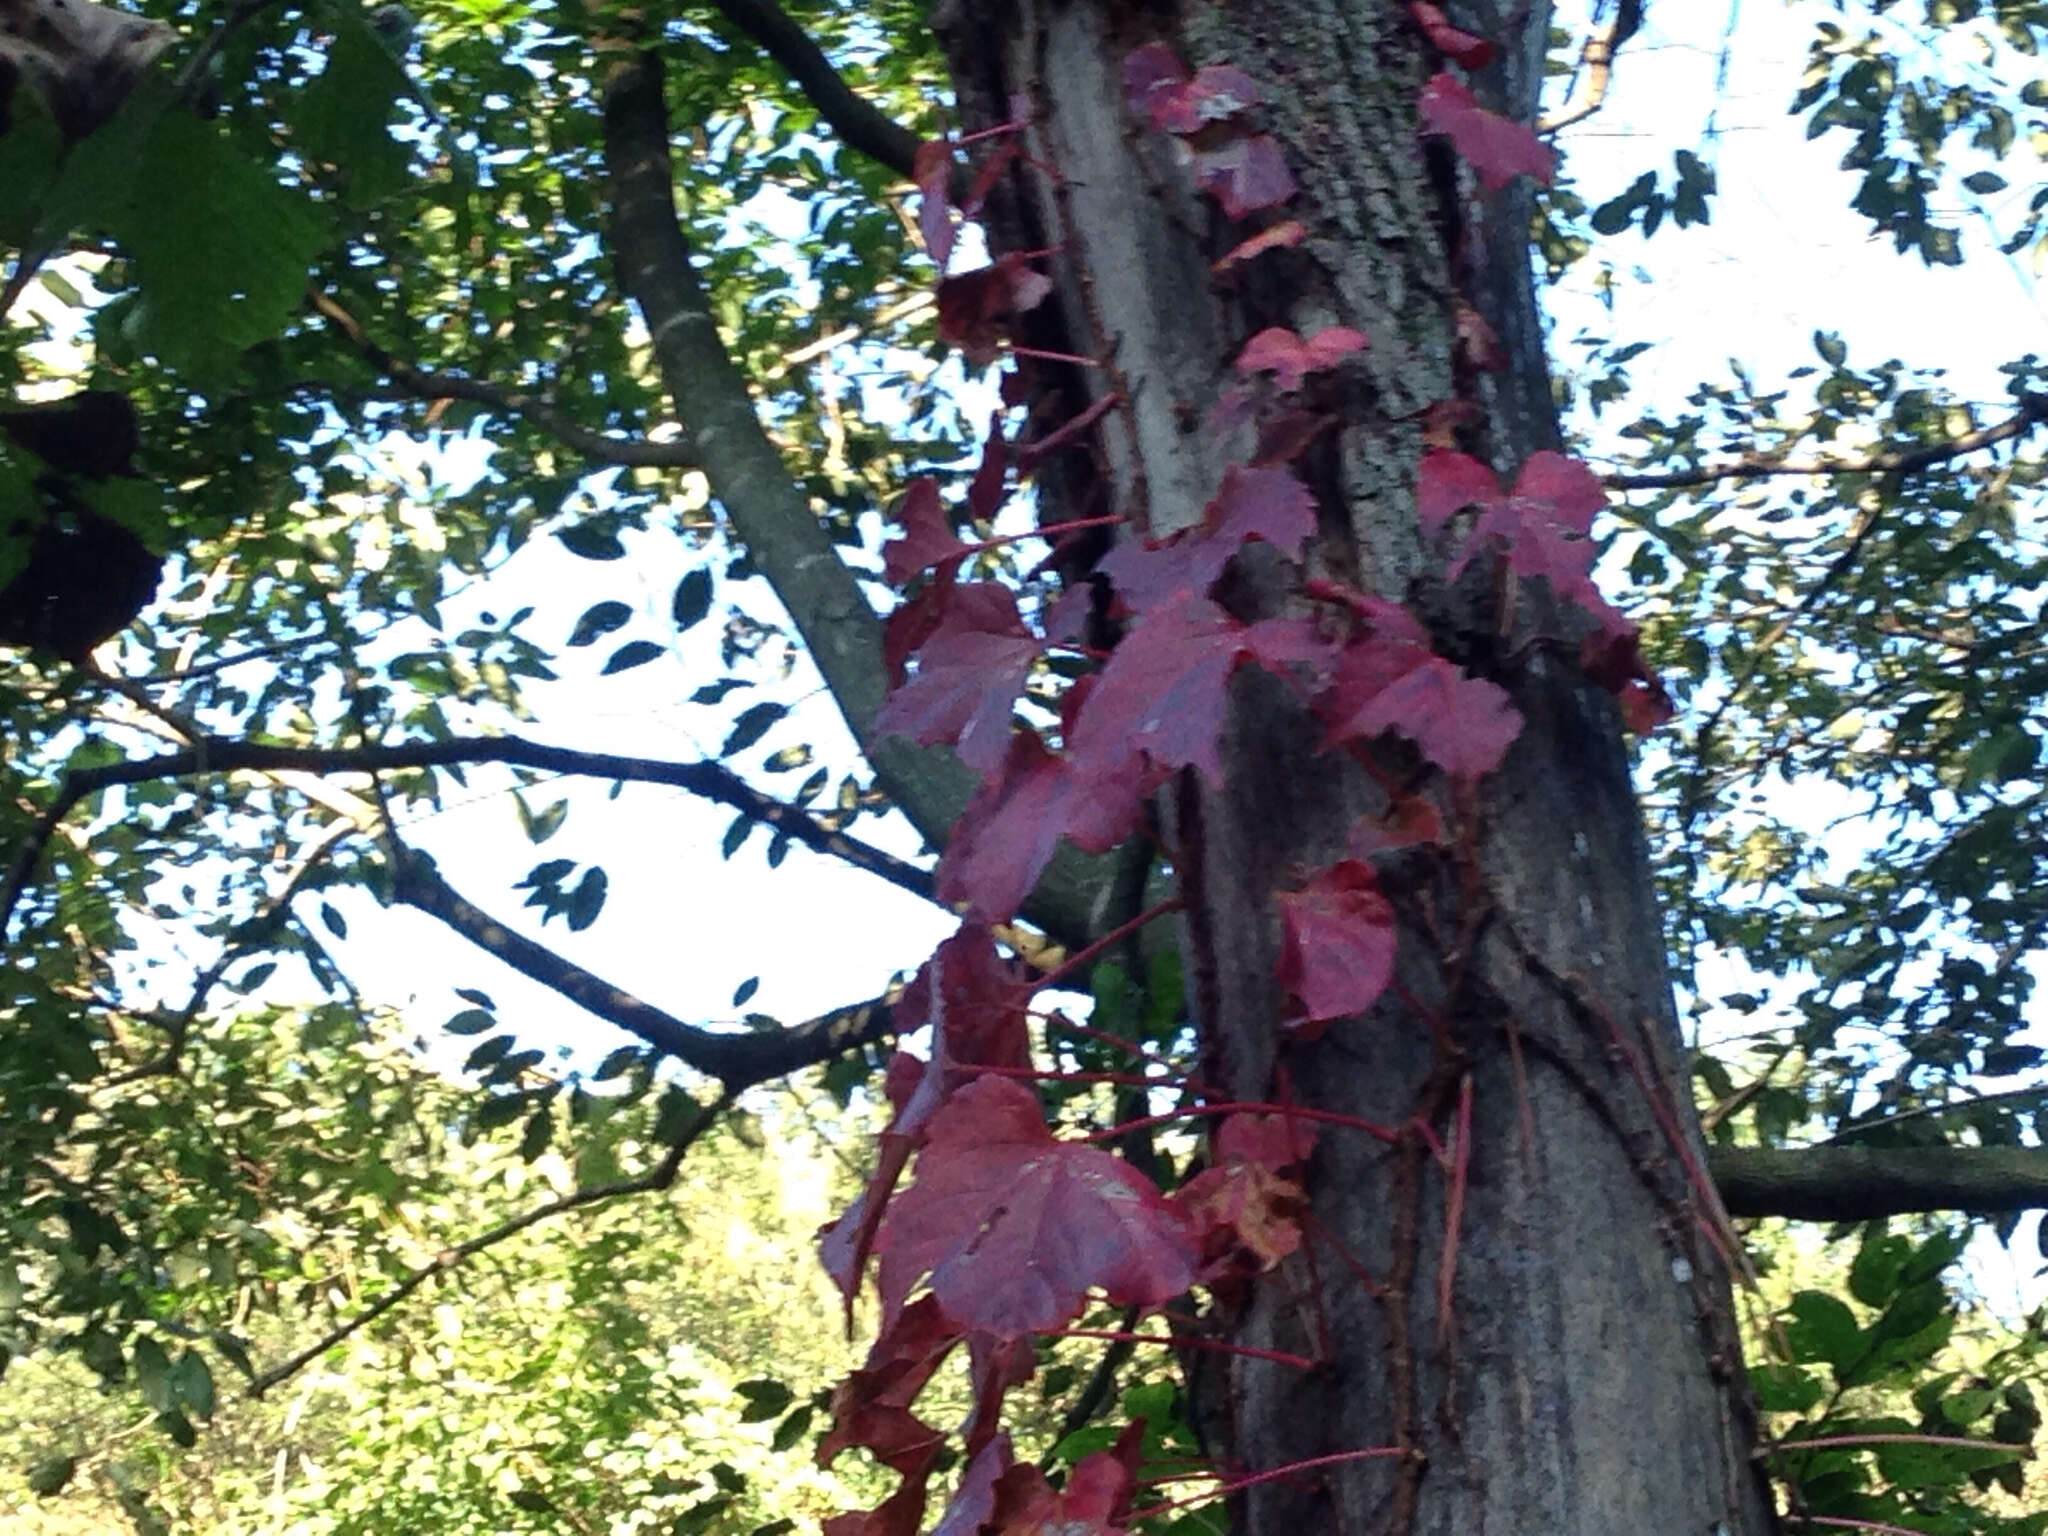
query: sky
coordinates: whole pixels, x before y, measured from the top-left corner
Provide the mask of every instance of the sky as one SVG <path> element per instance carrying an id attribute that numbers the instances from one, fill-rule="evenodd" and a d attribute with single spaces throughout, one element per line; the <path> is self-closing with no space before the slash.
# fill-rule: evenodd
<path id="1" fill-rule="evenodd" d="M 2048 341 L 2048 310 L 2034 277 L 1973 238 L 1964 267 L 1933 270 L 1895 252 L 1847 207 L 1853 183 L 1838 167 L 1843 135 L 1808 142 L 1803 121 L 1786 115 L 1814 21 L 1836 14 L 1829 4 L 1740 0 L 1667 0 L 1621 53 L 1607 104 L 1560 138 L 1580 194 L 1596 206 L 1650 168 L 1669 175 L 1673 150 L 1690 149 L 1715 168 L 1720 183 L 1709 227 L 1660 231 L 1652 249 L 1631 232 L 1605 247 L 1618 267 L 1611 315 L 1593 294 L 1588 263 L 1549 296 L 1561 353 L 1581 330 L 1654 345 L 1629 366 L 1636 392 L 1612 417 L 1680 401 L 1703 379 L 1724 377 L 1731 357 L 1765 382 L 1812 362 L 1815 330 L 1840 331 L 1856 365 L 1896 356 L 1912 366 L 1944 366 L 1958 391 L 1989 402 L 2003 395 L 1995 369 L 2029 328 Z M 584 784 L 529 792 L 536 811 L 566 792 L 573 807 L 559 834 L 538 848 L 523 835 L 509 798 L 479 772 L 472 793 L 451 786 L 446 811 L 412 820 L 405 830 L 477 904 L 608 980 L 690 1022 L 713 1023 L 760 1011 L 790 1023 L 874 994 L 922 961 L 955 923 L 937 908 L 799 847 L 771 872 L 761 830 L 729 861 L 718 852 L 732 813 L 658 786 Z M 446 606 L 452 627 L 470 612 L 538 606 L 534 638 L 559 643 L 586 604 L 612 598 L 636 605 L 636 626 L 558 660 L 561 682 L 531 687 L 535 738 L 595 750 L 688 760 L 715 754 L 732 711 L 687 703 L 691 690 L 718 675 L 716 615 L 677 640 L 667 658 L 608 679 L 597 670 L 619 639 L 664 634 L 671 590 L 688 563 L 669 533 L 628 534 L 626 561 L 583 562 L 537 539 L 484 587 Z M 347 892 L 334 898 L 349 923 L 336 955 L 371 1000 L 388 1003 L 460 1059 L 437 1026 L 464 1006 L 454 987 L 482 988 L 524 1044 L 559 1047 L 584 1066 L 622 1041 L 615 1031 L 493 962 L 426 917 Z M 556 857 L 604 863 L 611 891 L 602 919 L 584 934 L 534 923 L 511 887 L 535 864 Z M 847 732 L 807 663 L 799 657 L 788 683 L 759 692 L 796 706 L 753 753 L 807 741 L 836 775 L 856 761 Z M 481 467 L 475 450 L 438 451 L 395 438 L 381 452 L 394 479 L 459 481 Z M 1980 1249 L 1972 1273 L 1991 1299 L 2034 1294 L 2008 1259 Z M 901 821 L 863 820 L 856 833 L 906 857 L 920 851 Z M 757 615 L 775 613 L 759 582 L 739 594 Z M 733 994 L 753 977 L 760 989 L 741 1007 Z M 1596 457 L 1604 427 L 1586 422 Z M 808 768 L 779 780 L 792 792 Z"/>

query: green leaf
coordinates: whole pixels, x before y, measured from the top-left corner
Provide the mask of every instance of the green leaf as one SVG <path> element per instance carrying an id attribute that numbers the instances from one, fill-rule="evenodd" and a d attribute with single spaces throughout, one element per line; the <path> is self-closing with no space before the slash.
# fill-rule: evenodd
<path id="1" fill-rule="evenodd" d="M 1818 354 L 1830 367 L 1840 368 L 1846 360 L 1847 348 L 1841 337 L 1835 333 L 1816 330 L 1813 337 L 1813 343 Z"/>
<path id="2" fill-rule="evenodd" d="M 757 1378 L 736 1383 L 734 1390 L 747 1402 L 741 1413 L 741 1422 L 756 1423 L 779 1417 L 787 1410 L 794 1398 L 792 1390 L 781 1381 L 765 1378 Z"/>
<path id="3" fill-rule="evenodd" d="M 1790 1319 L 1785 1328 L 1786 1341 L 1796 1362 L 1821 1362 L 1837 1368 L 1857 1358 L 1864 1350 L 1863 1334 L 1850 1308 L 1833 1295 L 1813 1289 L 1796 1293 L 1789 1305 Z"/>
<path id="4" fill-rule="evenodd" d="M 623 558 L 626 552 L 623 544 L 615 532 L 601 525 L 585 523 L 556 530 L 556 537 L 570 552 L 581 558 L 594 561 L 611 561 Z"/>
<path id="5" fill-rule="evenodd" d="M 462 1011 L 450 1018 L 443 1027 L 447 1032 L 460 1036 L 477 1035 L 495 1027 L 496 1023 L 494 1013 L 485 1009 L 475 1008 Z"/>
<path id="6" fill-rule="evenodd" d="M 777 1455 L 789 1451 L 802 1441 L 810 1430 L 815 1411 L 809 1404 L 803 1404 L 788 1415 L 778 1426 L 771 1442 L 771 1448 Z"/>
<path id="7" fill-rule="evenodd" d="M 61 1455 L 45 1457 L 32 1464 L 27 1470 L 25 1478 L 30 1491 L 39 1496 L 47 1497 L 60 1492 L 70 1483 L 76 1471 L 77 1457 Z"/>
<path id="8" fill-rule="evenodd" d="M 643 665 L 666 654 L 666 648 L 655 642 L 643 640 L 629 642 L 612 653 L 601 670 L 602 675 L 611 675 Z"/>
<path id="9" fill-rule="evenodd" d="M 544 1106 L 536 1111 L 527 1121 L 517 1150 L 522 1161 L 530 1163 L 540 1156 L 547 1148 L 553 1136 L 553 1118 L 549 1109 Z"/>
<path id="10" fill-rule="evenodd" d="M 755 824 L 751 817 L 741 814 L 730 824 L 721 841 L 721 857 L 728 861 L 744 843 Z"/>
<path id="11" fill-rule="evenodd" d="M 2007 183 L 2004 178 L 1996 173 L 1987 170 L 1974 173 L 1964 178 L 1962 184 L 1969 191 L 1978 195 L 1988 195 L 2005 189 Z"/>
<path id="12" fill-rule="evenodd" d="M 755 995 L 759 987 L 759 977 L 751 977 L 741 983 L 732 996 L 731 1002 L 734 1007 L 744 1006 Z"/>
<path id="13" fill-rule="evenodd" d="M 713 593 L 713 578 L 709 569 L 700 567 L 685 574 L 678 583 L 672 599 L 671 610 L 674 623 L 678 631 L 686 631 L 702 620 L 707 614 Z"/>
<path id="14" fill-rule="evenodd" d="M 201 1420 L 209 1420 L 215 1415 L 216 1391 L 213 1375 L 205 1359 L 195 1350 L 186 1348 L 170 1369 L 169 1386 L 174 1402 Z"/>
<path id="15" fill-rule="evenodd" d="M 571 648 L 591 645 L 597 638 L 623 627 L 631 619 L 632 611 L 627 604 L 614 600 L 605 600 L 589 606 L 578 619 L 566 643 Z"/>
<path id="16" fill-rule="evenodd" d="M 161 1412 L 170 1410 L 175 1402 L 171 1382 L 171 1363 L 161 1345 L 152 1337 L 143 1334 L 134 1340 L 130 1352 L 137 1387 L 145 1402 Z"/>
<path id="17" fill-rule="evenodd" d="M 767 702 L 749 707 L 736 718 L 718 754 L 720 758 L 728 757 L 753 745 L 775 724 L 787 714 L 787 706 L 779 703 Z"/>
<path id="18" fill-rule="evenodd" d="M 344 915 L 330 903 L 322 902 L 320 909 L 320 916 L 323 924 L 335 937 L 345 939 L 348 933 L 348 927 Z"/>
<path id="19" fill-rule="evenodd" d="M 608 878 L 603 868 L 591 867 L 584 875 L 570 895 L 566 919 L 571 931 L 581 931 L 587 929 L 595 922 L 604 904 L 608 890 Z"/>

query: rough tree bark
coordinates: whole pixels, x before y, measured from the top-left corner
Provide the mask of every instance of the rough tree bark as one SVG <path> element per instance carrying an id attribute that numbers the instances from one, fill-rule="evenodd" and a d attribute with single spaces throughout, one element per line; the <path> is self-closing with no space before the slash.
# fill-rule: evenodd
<path id="1" fill-rule="evenodd" d="M 1310 1173 L 1315 1223 L 1365 1268 L 1368 1282 L 1319 1241 L 1223 1323 L 1236 1342 L 1324 1357 L 1317 1374 L 1230 1356 L 1195 1381 L 1201 1425 L 1230 1476 L 1375 1446 L 1401 1454 L 1336 1464 L 1248 1489 L 1232 1510 L 1237 1533 L 1758 1533 L 1773 1529 L 1732 1323 L 1730 1277 L 1717 1255 L 1646 856 L 1614 707 L 1579 675 L 1571 647 L 1520 644 L 1546 619 L 1525 589 L 1510 620 L 1484 584 L 1443 592 L 1416 531 L 1417 415 L 1433 402 L 1468 398 L 1486 417 L 1461 443 L 1505 470 L 1559 441 L 1530 269 L 1527 182 L 1490 197 L 1417 130 L 1416 92 L 1437 64 L 1403 8 L 1380 0 L 1302 0 L 1133 6 L 1098 0 L 949 0 L 934 12 L 968 131 L 993 126 L 1028 104 L 1030 157 L 990 204 L 996 248 L 1053 252 L 1058 293 L 1041 318 L 1046 342 L 1111 362 L 1059 382 L 1070 408 L 1108 388 L 1126 397 L 1103 437 L 1100 486 L 1056 482 L 1044 518 L 1087 515 L 1103 497 L 1162 535 L 1196 521 L 1239 445 L 1207 425 L 1237 348 L 1261 326 L 1356 326 L 1372 343 L 1336 431 L 1303 466 L 1319 493 L 1324 566 L 1384 596 L 1421 603 L 1456 660 L 1510 689 L 1528 724 L 1482 797 L 1462 868 L 1416 871 L 1400 901 L 1407 998 L 1337 1028 L 1316 1044 L 1281 1043 L 1273 890 L 1296 867 L 1328 864 L 1374 792 L 1339 756 L 1315 754 L 1317 728 L 1264 677 L 1245 669 L 1221 794 L 1186 775 L 1167 812 L 1189 910 L 1184 947 L 1210 1074 L 1235 1099 L 1286 1097 L 1389 1124 L 1447 1114 L 1469 1082 L 1475 1125 L 1466 1207 L 1447 1245 L 1446 1178 L 1420 1136 L 1388 1148 L 1361 1136 L 1324 1135 Z M 1217 282 L 1210 264 L 1244 234 L 1192 193 L 1168 141 L 1131 120 L 1118 76 L 1126 52 L 1158 38 L 1193 67 L 1228 61 L 1253 77 L 1301 191 L 1286 211 L 1309 230 L 1300 248 L 1260 260 L 1253 286 Z M 1475 84 L 1486 105 L 1525 122 L 1535 117 L 1550 7 L 1527 3 L 1453 16 L 1502 51 Z M 1510 355 L 1506 371 L 1478 375 L 1456 362 L 1457 304 L 1483 313 Z M 1241 618 L 1269 616 L 1276 600 L 1251 581 L 1232 598 Z"/>

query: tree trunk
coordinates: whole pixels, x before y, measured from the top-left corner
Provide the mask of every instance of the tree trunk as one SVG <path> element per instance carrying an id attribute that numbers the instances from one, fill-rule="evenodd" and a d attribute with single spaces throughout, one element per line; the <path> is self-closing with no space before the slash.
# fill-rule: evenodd
<path id="1" fill-rule="evenodd" d="M 1320 567 L 1381 595 L 1425 607 L 1462 664 L 1509 689 L 1528 723 L 1505 765 L 1455 818 L 1470 829 L 1449 859 L 1416 862 L 1400 891 L 1401 981 L 1378 1009 L 1308 1044 L 1285 1036 L 1273 890 L 1342 855 L 1351 824 L 1383 802 L 1348 758 L 1316 752 L 1319 728 L 1270 678 L 1245 668 L 1219 793 L 1185 773 L 1165 808 L 1187 910 L 1184 952 L 1210 1080 L 1236 1100 L 1289 1099 L 1406 1130 L 1394 1145 L 1326 1129 L 1310 1168 L 1310 1244 L 1216 1325 L 1232 1341 L 1321 1359 L 1316 1371 L 1221 1355 L 1194 1381 L 1196 1416 L 1228 1478 L 1379 1448 L 1246 1488 L 1232 1504 L 1239 1536 L 1380 1532 L 1754 1535 L 1774 1528 L 1742 1381 L 1718 1221 L 1705 1183 L 1640 826 L 1612 702 L 1580 676 L 1572 647 L 1524 645 L 1547 599 L 1525 587 L 1509 610 L 1481 580 L 1447 593 L 1419 536 L 1413 487 L 1425 407 L 1463 397 L 1486 414 L 1461 443 L 1506 471 L 1559 439 L 1530 272 L 1527 180 L 1487 197 L 1441 144 L 1418 136 L 1417 91 L 1440 63 L 1401 7 L 1382 0 L 1269 0 L 1148 7 L 1082 0 L 950 0 L 935 10 L 968 130 L 991 127 L 1027 104 L 1029 160 L 992 199 L 987 220 L 997 249 L 1052 251 L 1056 296 L 1034 320 L 1046 346 L 1109 360 L 1058 383 L 1067 415 L 1107 388 L 1125 398 L 1102 432 L 1101 462 L 1043 480 L 1041 518 L 1087 515 L 1102 500 L 1161 535 L 1195 522 L 1244 444 L 1209 423 L 1238 348 L 1262 326 L 1354 326 L 1371 340 L 1341 406 L 1341 424 L 1300 465 L 1321 503 Z M 1250 75 L 1301 191 L 1283 212 L 1306 225 L 1306 241 L 1221 279 L 1210 264 L 1250 232 L 1193 194 L 1172 142 L 1131 117 L 1118 74 L 1128 51 L 1160 39 L 1189 65 L 1232 63 Z M 1505 20 L 1462 19 L 1501 51 L 1474 83 L 1484 105 L 1524 122 L 1534 118 L 1550 8 L 1526 3 Z M 1459 302 L 1483 314 L 1511 358 L 1506 370 L 1483 375 L 1455 361 Z M 1454 1180 L 1415 1122 L 1449 1145 L 1466 1094 L 1472 1125 L 1462 1217 L 1452 1218 Z M 1254 578 L 1230 596 L 1241 619 L 1279 611 Z"/>

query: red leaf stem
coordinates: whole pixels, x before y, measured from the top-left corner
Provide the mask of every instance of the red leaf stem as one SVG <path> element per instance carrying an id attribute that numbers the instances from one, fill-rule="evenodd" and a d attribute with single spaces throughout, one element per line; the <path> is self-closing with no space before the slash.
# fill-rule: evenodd
<path id="1" fill-rule="evenodd" d="M 1057 967 L 1039 978 L 1033 985 L 1034 991 L 1059 984 L 1079 967 L 1087 963 L 1157 919 L 1183 909 L 1184 902 L 1178 897 L 1167 899 L 1145 910 L 1099 939 L 1071 955 Z"/>
<path id="2" fill-rule="evenodd" d="M 1127 1519 L 1133 1526 L 1177 1509 L 1230 1496 L 1243 1489 L 1319 1467 L 1361 1460 L 1397 1458 L 1410 1453 L 1398 1445 L 1327 1454 L 1287 1464 L 1281 1467 L 1225 1482 L 1182 1499 L 1164 1502 L 1131 1512 Z"/>

